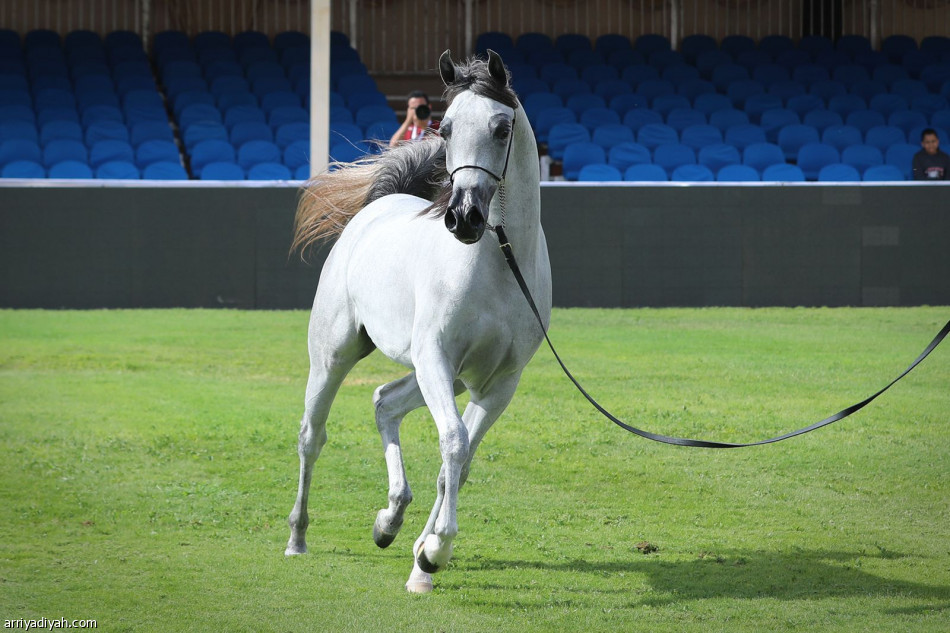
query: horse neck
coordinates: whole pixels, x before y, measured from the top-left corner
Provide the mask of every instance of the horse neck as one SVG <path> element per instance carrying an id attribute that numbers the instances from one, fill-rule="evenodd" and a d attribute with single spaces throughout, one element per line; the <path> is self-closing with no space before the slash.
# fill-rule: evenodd
<path id="1" fill-rule="evenodd" d="M 506 203 L 505 230 L 513 246 L 526 254 L 534 254 L 541 234 L 540 215 L 540 178 L 537 146 L 534 134 L 523 108 L 518 108 L 517 118 L 508 166 L 504 183 Z M 500 196 L 496 194 L 491 205 L 489 222 L 497 224 L 502 222 L 502 214 Z"/>

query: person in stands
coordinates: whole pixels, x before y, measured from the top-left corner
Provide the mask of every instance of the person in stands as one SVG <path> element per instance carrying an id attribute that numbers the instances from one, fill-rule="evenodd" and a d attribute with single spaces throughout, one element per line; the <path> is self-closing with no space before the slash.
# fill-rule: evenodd
<path id="1" fill-rule="evenodd" d="M 427 131 L 439 129 L 439 122 L 432 119 L 432 112 L 427 94 L 418 90 L 410 93 L 408 97 L 406 119 L 390 139 L 389 145 L 394 146 L 400 142 L 416 140 L 423 138 Z"/>
<path id="2" fill-rule="evenodd" d="M 912 165 L 914 179 L 927 181 L 936 180 L 950 180 L 950 156 L 939 149 L 939 137 L 934 129 L 929 128 L 922 131 L 921 144 L 923 149 L 914 155 Z"/>

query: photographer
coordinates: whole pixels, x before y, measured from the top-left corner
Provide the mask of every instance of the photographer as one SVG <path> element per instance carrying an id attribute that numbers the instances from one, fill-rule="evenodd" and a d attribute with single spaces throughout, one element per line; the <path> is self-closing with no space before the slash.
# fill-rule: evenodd
<path id="1" fill-rule="evenodd" d="M 431 110 L 428 96 L 423 91 L 412 91 L 408 97 L 406 119 L 390 139 L 389 145 L 393 146 L 402 141 L 409 141 L 423 138 L 426 131 L 438 129 L 438 121 L 433 121 L 431 117 Z"/>

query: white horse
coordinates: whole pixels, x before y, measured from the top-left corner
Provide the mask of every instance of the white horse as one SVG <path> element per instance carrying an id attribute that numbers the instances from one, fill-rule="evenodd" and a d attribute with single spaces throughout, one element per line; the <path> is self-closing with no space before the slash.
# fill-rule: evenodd
<path id="1" fill-rule="evenodd" d="M 313 465 L 327 439 L 325 424 L 332 401 L 348 370 L 375 348 L 411 370 L 407 376 L 377 388 L 374 395 L 376 422 L 382 440 L 389 478 L 388 507 L 379 511 L 372 531 L 377 546 L 386 548 L 395 538 L 412 497 L 405 473 L 399 439 L 399 424 L 407 413 L 426 404 L 439 431 L 442 462 L 433 509 L 413 548 L 414 566 L 405 587 L 412 592 L 432 591 L 432 574 L 447 566 L 457 532 L 457 497 L 481 439 L 511 401 L 522 372 L 542 341 L 542 333 L 494 239 L 481 240 L 485 230 L 504 225 L 547 328 L 551 304 L 550 264 L 541 225 L 538 153 L 533 133 L 500 57 L 490 50 L 487 61 L 473 59 L 455 66 L 448 51 L 440 57 L 440 70 L 450 104 L 441 125 L 441 135 L 406 144 L 355 165 L 320 176 L 310 186 L 297 212 L 295 248 L 304 249 L 318 240 L 340 234 L 322 269 L 309 324 L 310 370 L 299 439 L 300 475 L 296 502 L 289 517 L 290 535 L 286 555 L 306 553 L 307 505 Z M 471 400 L 461 416 L 454 398 L 467 389 Z"/>

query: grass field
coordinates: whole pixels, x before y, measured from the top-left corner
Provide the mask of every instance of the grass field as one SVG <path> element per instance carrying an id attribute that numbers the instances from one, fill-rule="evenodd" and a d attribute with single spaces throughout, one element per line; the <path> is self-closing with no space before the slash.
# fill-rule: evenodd
<path id="1" fill-rule="evenodd" d="M 530 364 L 511 407 L 484 441 L 461 496 L 455 557 L 430 596 L 412 596 L 402 590 L 412 562 L 409 550 L 430 509 L 439 464 L 435 428 L 424 410 L 407 417 L 402 438 L 415 499 L 395 545 L 379 551 L 369 537 L 376 510 L 386 503 L 386 473 L 370 401 L 373 388 L 404 373 L 376 353 L 356 368 L 338 396 L 328 427 L 330 440 L 315 470 L 308 556 L 283 557 L 297 477 L 296 436 L 307 370 L 305 312 L 176 311 L 0 312 L 0 618 L 95 619 L 104 631 L 728 631 L 950 631 L 950 342 L 863 412 L 830 427 L 777 445 L 726 451 L 675 448 L 636 439 L 598 416 L 567 383 L 546 348 Z M 813 422 L 876 391 L 908 365 L 950 316 L 948 308 L 860 309 L 556 310 L 551 333 L 571 369 L 592 393 L 623 419 L 658 432 L 729 441 L 756 440 Z M 657 549 L 643 554 L 642 541 Z"/>

